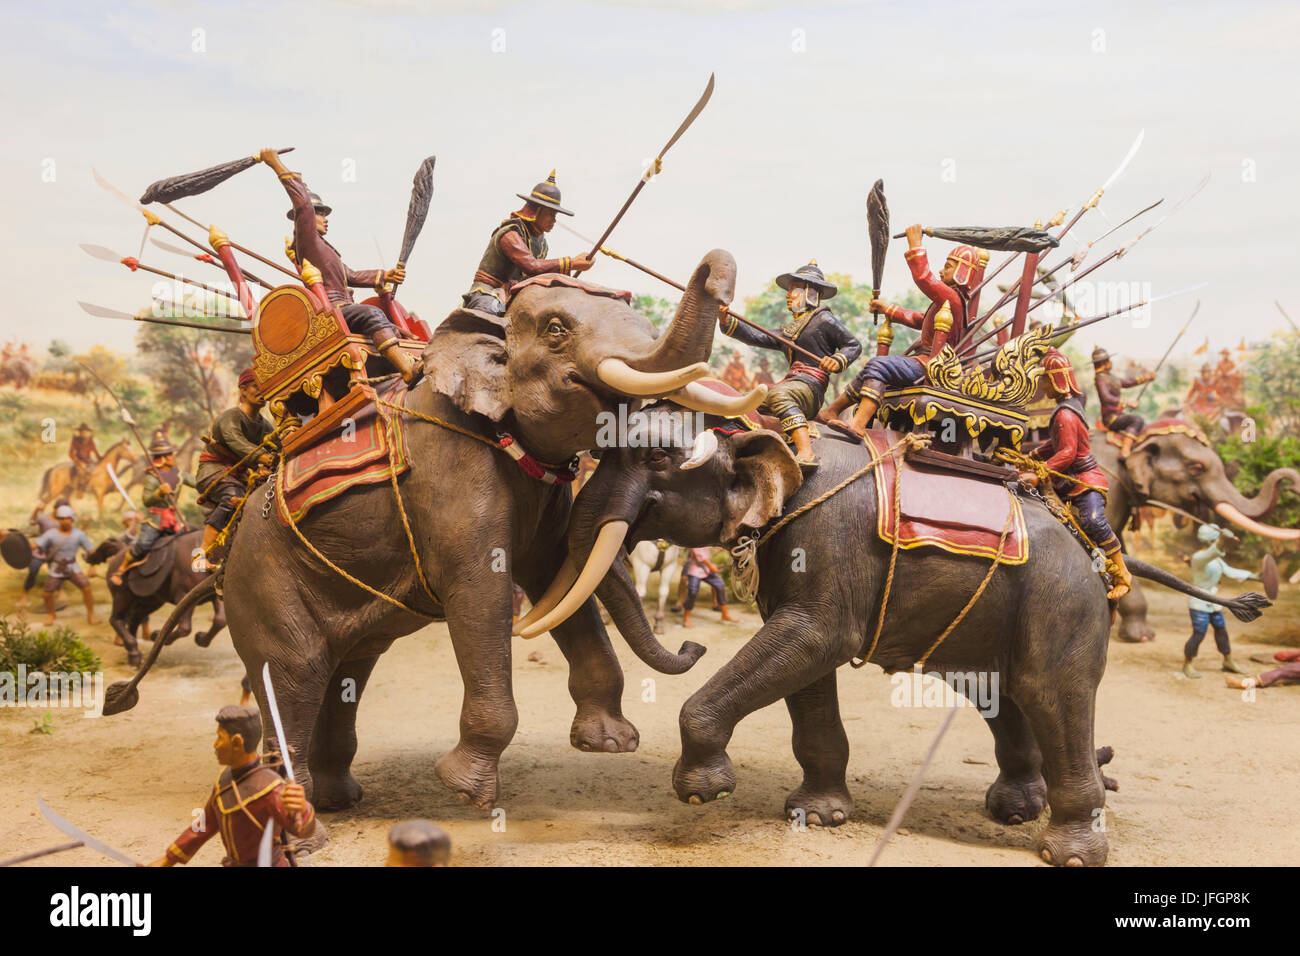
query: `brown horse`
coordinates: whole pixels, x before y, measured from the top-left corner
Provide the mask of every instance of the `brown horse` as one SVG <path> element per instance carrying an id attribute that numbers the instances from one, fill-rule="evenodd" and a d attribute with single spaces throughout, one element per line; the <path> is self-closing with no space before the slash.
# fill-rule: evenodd
<path id="1" fill-rule="evenodd" d="M 111 466 L 116 472 L 134 458 L 126 440 L 121 440 L 107 449 L 101 458 L 92 467 L 87 483 L 87 488 L 96 498 L 99 518 L 103 515 L 104 497 L 116 491 L 107 468 Z M 52 466 L 44 473 L 39 494 L 38 510 L 43 510 L 58 497 L 66 497 L 70 500 L 84 495 L 80 489 L 75 488 L 73 463 L 69 461 Z"/>

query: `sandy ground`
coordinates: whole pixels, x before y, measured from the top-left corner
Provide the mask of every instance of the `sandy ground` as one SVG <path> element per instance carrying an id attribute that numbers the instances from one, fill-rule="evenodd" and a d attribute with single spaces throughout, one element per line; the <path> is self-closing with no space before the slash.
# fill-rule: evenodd
<path id="1" fill-rule="evenodd" d="M 689 632 L 671 624 L 666 640 L 673 648 L 688 635 L 710 649 L 698 666 L 683 678 L 654 675 L 614 638 L 627 675 L 623 709 L 641 732 L 641 749 L 630 755 L 583 754 L 567 744 L 572 713 L 563 658 L 549 637 L 516 643 L 515 686 L 520 714 L 518 734 L 502 758 L 502 817 L 463 808 L 434 777 L 433 764 L 455 741 L 461 686 L 445 627 L 437 624 L 397 643 L 378 666 L 361 706 L 356 774 L 367 792 L 360 807 L 324 816 L 332 841 L 310 861 L 316 866 L 377 865 L 384 859 L 386 829 L 401 818 L 430 817 L 452 833 L 455 864 L 857 865 L 865 862 L 943 718 L 944 710 L 891 707 L 889 678 L 875 668 L 840 670 L 841 700 L 852 749 L 848 775 L 856 816 L 838 830 L 795 829 L 781 819 L 784 797 L 801 779 L 789 746 L 790 722 L 782 703 L 742 721 L 729 748 L 740 782 L 732 798 L 702 807 L 677 803 L 670 790 L 680 705 L 762 624 L 756 613 L 742 613 L 739 625 L 722 625 L 704 608 Z M 1210 640 L 1202 652 L 1204 679 L 1190 682 L 1177 672 L 1188 619 L 1182 597 L 1150 590 L 1158 641 L 1145 645 L 1111 644 L 1109 667 L 1100 690 L 1097 741 L 1117 750 L 1109 770 L 1122 789 L 1108 798 L 1112 865 L 1288 864 L 1300 860 L 1300 835 L 1282 823 L 1300 784 L 1300 686 L 1263 690 L 1251 702 L 1224 686 Z M 85 719 L 75 711 L 53 711 L 53 734 L 31 732 L 41 712 L 0 710 L 0 745 L 5 753 L 0 784 L 0 858 L 63 842 L 37 813 L 36 795 L 91 833 L 142 860 L 154 859 L 188 823 L 218 771 L 210 749 L 216 709 L 236 699 L 242 669 L 226 634 L 205 651 L 187 639 L 170 647 L 143 686 L 140 706 L 114 719 Z M 991 737 L 974 709 L 959 713 L 907 818 L 882 860 L 895 865 L 1042 865 L 1030 851 L 1042 821 L 1015 828 L 993 823 L 983 809 L 983 793 L 996 774 Z M 1239 658 L 1300 642 L 1300 597 L 1285 592 L 1280 606 L 1255 625 L 1230 624 Z M 129 675 L 104 626 L 86 628 L 78 601 L 59 617 L 85 633 L 106 662 L 109 682 Z M 75 850 L 47 862 L 94 866 L 107 862 L 88 850 Z M 222 854 L 215 838 L 191 865 L 217 865 Z M 6 582 L 3 607 L 12 607 L 17 581 Z"/>

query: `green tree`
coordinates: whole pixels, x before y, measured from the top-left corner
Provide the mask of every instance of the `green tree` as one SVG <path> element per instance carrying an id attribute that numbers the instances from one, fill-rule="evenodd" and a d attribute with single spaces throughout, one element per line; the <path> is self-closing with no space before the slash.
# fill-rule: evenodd
<path id="1" fill-rule="evenodd" d="M 193 430 L 205 427 L 223 408 L 231 380 L 252 361 L 251 340 L 245 336 L 156 324 L 143 324 L 137 335 L 137 347 L 154 388 L 156 404 L 171 411 L 169 417 Z"/>
<path id="2" fill-rule="evenodd" d="M 1272 340 L 1258 349 L 1247 368 L 1247 390 L 1249 395 L 1268 410 L 1273 434 L 1300 437 L 1300 333 L 1288 329 L 1275 332 Z"/>

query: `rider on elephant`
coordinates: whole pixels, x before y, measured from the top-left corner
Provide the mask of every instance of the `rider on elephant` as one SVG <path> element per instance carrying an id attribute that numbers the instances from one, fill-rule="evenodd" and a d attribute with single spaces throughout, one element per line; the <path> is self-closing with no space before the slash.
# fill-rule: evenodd
<path id="1" fill-rule="evenodd" d="M 244 496 L 248 477 L 251 471 L 265 472 L 273 463 L 274 453 L 270 448 L 254 459 L 243 461 L 253 454 L 273 430 L 273 425 L 260 413 L 266 401 L 260 396 L 252 369 L 245 369 L 238 378 L 239 398 L 237 405 L 222 412 L 213 422 L 207 435 L 202 436 L 207 448 L 200 454 L 195 486 L 210 509 L 206 517 L 202 545 L 206 554 L 233 517 L 237 500 Z"/>
<path id="2" fill-rule="evenodd" d="M 75 495 L 84 495 L 87 491 L 91 469 L 102 457 L 95 443 L 92 430 L 84 421 L 76 429 L 70 442 L 68 454 L 73 464 L 73 490 Z"/>
<path id="3" fill-rule="evenodd" d="M 549 273 L 583 272 L 591 268 L 594 261 L 590 252 L 548 260 L 547 233 L 553 229 L 557 214 L 574 215 L 560 205 L 561 194 L 556 184 L 556 172 L 552 170 L 547 180 L 536 185 L 528 195 L 515 194 L 526 202 L 521 209 L 512 213 L 494 229 L 479 264 L 470 290 L 462 297 L 465 307 L 500 316 L 505 314 L 511 285 L 532 276 Z"/>
<path id="4" fill-rule="evenodd" d="M 387 283 L 398 285 L 405 280 L 405 268 L 401 265 L 386 271 L 382 269 L 354 271 L 344 264 L 339 253 L 325 238 L 331 209 L 318 195 L 307 188 L 300 174 L 288 171 L 274 149 L 263 149 L 258 157 L 277 173 L 292 203 L 288 218 L 294 222 L 293 258 L 300 268 L 309 261 L 320 273 L 329 301 L 337 306 L 350 332 L 370 337 L 375 348 L 401 375 L 408 384 L 414 381 L 420 371 L 399 345 L 400 333 L 382 309 L 375 306 L 355 303 L 350 287 L 378 288 Z"/>
<path id="5" fill-rule="evenodd" d="M 1111 358 L 1105 349 L 1098 347 L 1093 350 L 1092 357 L 1095 373 L 1095 385 L 1101 410 L 1102 423 L 1109 430 L 1121 434 L 1122 444 L 1119 457 L 1126 460 L 1136 438 L 1146 427 L 1145 419 L 1136 414 L 1124 412 L 1125 403 L 1122 396 L 1122 390 L 1154 381 L 1154 373 L 1144 372 L 1137 376 L 1122 379 L 1113 374 Z M 1127 407 L 1136 408 L 1136 402 L 1128 402 Z"/>
<path id="6" fill-rule="evenodd" d="M 1050 472 L 1056 492 L 1073 506 L 1080 527 L 1091 541 L 1106 557 L 1113 584 L 1106 597 L 1116 601 L 1130 591 L 1132 578 L 1126 566 L 1119 541 L 1105 515 L 1105 502 L 1109 482 L 1091 453 L 1089 431 L 1085 416 L 1081 391 L 1068 358 L 1056 349 L 1048 349 L 1042 360 L 1047 391 L 1058 403 L 1050 423 L 1050 433 L 1047 442 L 1032 453 L 1031 458 L 1042 460 L 1044 468 Z M 1021 471 L 1019 481 L 1028 487 L 1036 487 L 1040 480 L 1035 471 Z"/>
<path id="7" fill-rule="evenodd" d="M 904 256 L 916 285 L 932 302 L 924 313 L 888 304 L 878 299 L 872 299 L 871 310 L 909 327 L 921 330 L 921 357 L 877 355 L 867 362 L 844 393 L 827 410 L 831 418 L 838 419 L 847 408 L 856 403 L 857 409 L 851 422 L 842 422 L 861 436 L 874 417 L 885 390 L 909 387 L 923 378 L 927 361 L 938 354 L 947 344 L 960 342 L 967 325 L 967 310 L 971 293 L 981 281 L 988 256 L 970 245 L 958 245 L 950 252 L 938 277 L 931 272 L 926 251 L 922 244 L 922 225 L 914 224 L 906 230 L 909 248 Z"/>
<path id="8" fill-rule="evenodd" d="M 148 448 L 151 464 L 143 483 L 143 501 L 152 518 L 142 526 L 135 542 L 131 547 L 123 564 L 111 578 L 113 584 L 120 585 L 127 571 L 144 561 L 153 547 L 164 537 L 173 535 L 187 528 L 179 511 L 178 491 L 181 485 L 196 486 L 195 480 L 190 474 L 179 469 L 175 460 L 175 449 L 166 438 L 156 438 Z"/>
<path id="9" fill-rule="evenodd" d="M 755 347 L 783 351 L 790 364 L 786 376 L 770 388 L 759 410 L 778 417 L 782 429 L 795 445 L 797 462 L 806 470 L 817 467 L 818 461 L 811 448 L 808 423 L 822 408 L 830 374 L 842 372 L 861 355 L 862 345 L 823 302 L 837 295 L 837 286 L 827 282 L 815 259 L 796 270 L 777 277 L 776 284 L 787 292 L 786 303 L 792 318 L 779 330 L 782 337 L 818 357 L 816 366 L 795 358 L 791 348 L 769 334 L 741 323 L 725 309 L 719 311 L 719 325 L 724 334 Z"/>
<path id="10" fill-rule="evenodd" d="M 1229 637 L 1221 606 L 1190 595 L 1188 603 L 1193 632 L 1185 644 L 1183 673 L 1186 677 L 1195 679 L 1201 676 L 1192 665 L 1208 627 L 1213 627 L 1216 647 L 1223 658 L 1222 671 L 1244 675 L 1249 673 L 1232 659 Z M 1223 560 L 1226 554 L 1220 543 L 1225 531 L 1215 524 L 1203 524 L 1197 530 L 1197 539 L 1206 546 L 1192 556 L 1193 583 L 1199 588 L 1212 594 L 1217 593 L 1218 585 L 1223 576 L 1235 581 L 1245 581 L 1256 577 L 1251 571 L 1233 567 Z"/>

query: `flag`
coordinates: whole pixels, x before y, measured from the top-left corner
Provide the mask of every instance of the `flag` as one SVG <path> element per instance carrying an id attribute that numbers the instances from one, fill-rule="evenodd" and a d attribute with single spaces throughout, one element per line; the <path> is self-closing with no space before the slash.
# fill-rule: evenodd
<path id="1" fill-rule="evenodd" d="M 1193 355 L 1200 355 L 1205 354 L 1208 350 L 1208 335 L 1203 344 L 1194 351 Z"/>

